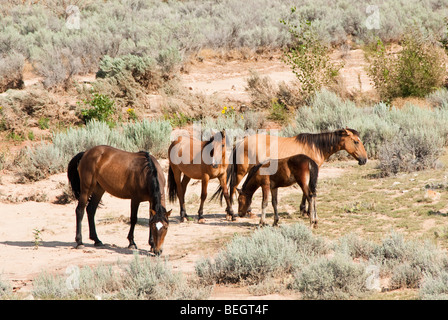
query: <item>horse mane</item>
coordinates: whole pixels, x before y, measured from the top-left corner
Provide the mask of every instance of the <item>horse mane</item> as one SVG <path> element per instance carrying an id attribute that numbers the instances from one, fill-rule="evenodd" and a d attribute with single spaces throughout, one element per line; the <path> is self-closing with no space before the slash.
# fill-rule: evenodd
<path id="1" fill-rule="evenodd" d="M 340 140 L 342 136 L 345 129 L 340 129 L 332 132 L 314 133 L 306 133 L 298 134 L 295 138 L 296 142 L 309 145 L 309 146 L 313 146 L 317 149 L 322 150 L 328 150 L 335 146 Z M 360 136 L 357 130 L 347 128 L 347 130 L 351 132 L 355 135 Z"/>
<path id="2" fill-rule="evenodd" d="M 205 142 L 203 146 L 201 147 L 204 148 L 208 145 L 214 141 L 215 135 L 216 133 L 210 137 L 209 140 L 202 141 Z M 221 137 L 224 137 L 225 132 L 224 131 L 220 131 L 221 135 Z"/>
<path id="3" fill-rule="evenodd" d="M 242 187 L 242 190 L 245 190 L 249 182 L 256 174 L 256 173 L 260 168 L 262 166 L 269 161 L 270 160 L 259 163 L 250 169 L 246 179 Z"/>
<path id="4" fill-rule="evenodd" d="M 159 214 L 163 213 L 161 202 L 161 191 L 159 182 L 157 169 L 155 165 L 148 152 L 144 151 L 139 151 L 145 156 L 146 160 L 146 166 L 147 166 L 149 170 L 148 175 L 148 182 L 150 185 L 151 189 L 153 192 L 153 197 L 152 201 L 154 205 L 154 209 L 157 214 Z"/>

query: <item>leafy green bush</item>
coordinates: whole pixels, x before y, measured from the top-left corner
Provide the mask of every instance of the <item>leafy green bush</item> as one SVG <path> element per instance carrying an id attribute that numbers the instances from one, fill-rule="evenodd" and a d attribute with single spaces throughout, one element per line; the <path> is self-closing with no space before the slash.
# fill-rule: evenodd
<path id="1" fill-rule="evenodd" d="M 378 39 L 377 49 L 372 58 L 370 63 L 369 74 L 381 98 L 388 101 L 396 97 L 403 97 L 412 96 L 423 97 L 436 89 L 442 86 L 447 74 L 445 68 L 445 56 L 443 50 L 437 46 L 432 44 L 422 36 L 412 31 L 411 34 L 405 37 L 402 44 L 402 50 L 396 54 L 387 53 L 386 49 L 382 41 Z"/>
<path id="2" fill-rule="evenodd" d="M 285 62 L 291 66 L 293 72 L 297 77 L 300 84 L 300 94 L 305 100 L 323 87 L 328 85 L 334 81 L 342 65 L 330 61 L 329 52 L 329 48 L 321 40 L 313 24 L 309 21 L 305 21 L 297 23 L 286 21 L 282 19 L 281 22 L 287 26 L 294 40 L 293 44 L 284 52 L 284 56 Z M 293 14 L 296 10 L 294 6 L 291 10 Z"/>
<path id="3" fill-rule="evenodd" d="M 111 117 L 114 113 L 115 110 L 114 105 L 114 101 L 107 96 L 97 93 L 93 93 L 91 98 L 83 101 L 85 105 L 90 107 L 87 109 L 82 109 L 81 112 L 83 118 L 86 123 L 91 120 L 96 120 L 107 123 L 111 124 Z"/>

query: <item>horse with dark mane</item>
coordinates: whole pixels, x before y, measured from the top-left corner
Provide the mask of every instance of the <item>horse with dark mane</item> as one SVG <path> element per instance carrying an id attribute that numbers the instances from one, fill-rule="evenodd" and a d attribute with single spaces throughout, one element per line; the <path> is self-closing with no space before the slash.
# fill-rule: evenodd
<path id="1" fill-rule="evenodd" d="M 175 201 L 176 197 L 179 199 L 181 222 L 185 221 L 188 217 L 186 212 L 185 203 L 185 192 L 190 179 L 194 179 L 201 180 L 202 184 L 201 195 L 201 201 L 198 213 L 198 223 L 204 223 L 203 212 L 204 203 L 207 197 L 207 188 L 209 180 L 218 178 L 220 183 L 222 193 L 226 200 L 227 205 L 226 212 L 226 218 L 229 220 L 235 220 L 226 183 L 228 161 L 226 155 L 226 140 L 225 131 L 215 133 L 208 141 L 202 141 L 191 137 L 179 136 L 170 146 L 168 151 L 169 159 L 168 185 L 170 202 Z"/>
<path id="2" fill-rule="evenodd" d="M 149 226 L 150 232 L 149 243 L 154 253 L 158 256 L 162 251 L 162 247 L 169 225 L 168 218 L 171 212 L 165 210 L 165 179 L 160 165 L 154 157 L 143 151 L 135 153 L 128 152 L 104 145 L 94 147 L 84 152 L 79 153 L 69 162 L 67 175 L 72 189 L 78 202 L 76 209 L 76 238 L 77 248 L 83 248 L 81 225 L 85 208 L 87 212 L 89 227 L 89 238 L 94 241 L 95 246 L 104 246 L 98 238 L 96 231 L 94 218 L 99 203 L 104 193 L 107 192 L 116 197 L 124 199 L 131 199 L 130 230 L 128 236 L 129 248 L 136 249 L 137 247 L 134 241 L 134 230 L 137 220 L 138 209 L 140 202 L 150 201 L 150 213 Z"/>
<path id="3" fill-rule="evenodd" d="M 353 129 L 346 128 L 330 132 L 316 133 L 304 133 L 291 137 L 283 137 L 257 134 L 246 137 L 233 148 L 231 156 L 231 163 L 228 168 L 227 176 L 230 181 L 230 200 L 233 201 L 233 196 L 237 187 L 245 175 L 253 166 L 262 162 L 267 159 L 280 159 L 299 154 L 306 155 L 316 162 L 319 167 L 332 155 L 339 151 L 344 150 L 357 160 L 359 165 L 364 165 L 367 161 L 367 154 L 362 142 L 359 137 L 359 133 Z M 303 214 L 306 209 L 306 200 L 303 196 L 300 208 Z M 213 197 L 222 196 L 222 191 L 219 187 Z M 244 216 L 246 212 L 239 212 L 239 216 Z M 250 213 L 250 206 L 247 211 Z"/>
<path id="4" fill-rule="evenodd" d="M 262 211 L 260 225 L 265 225 L 265 213 L 268 202 L 268 196 L 270 192 L 272 196 L 272 204 L 274 211 L 274 226 L 278 225 L 279 217 L 278 218 L 277 202 L 278 188 L 292 186 L 295 182 L 302 188 L 303 195 L 309 204 L 310 212 L 310 223 L 312 227 L 317 227 L 317 215 L 315 201 L 319 167 L 312 159 L 305 155 L 300 154 L 291 157 L 280 159 L 267 160 L 251 168 L 241 190 L 237 189 L 239 194 L 238 199 L 238 211 L 239 215 L 244 214 L 251 205 L 253 195 L 258 188 L 262 187 Z M 277 169 L 273 175 L 260 173 L 262 169 L 271 166 L 273 163 Z"/>

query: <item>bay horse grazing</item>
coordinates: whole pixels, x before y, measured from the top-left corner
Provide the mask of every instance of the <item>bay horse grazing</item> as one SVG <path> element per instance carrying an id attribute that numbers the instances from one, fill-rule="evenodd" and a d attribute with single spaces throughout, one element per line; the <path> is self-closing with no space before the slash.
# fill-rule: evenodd
<path id="1" fill-rule="evenodd" d="M 208 141 L 203 141 L 190 137 L 181 136 L 172 142 L 168 150 L 169 159 L 168 185 L 170 202 L 175 201 L 176 195 L 179 200 L 181 222 L 183 222 L 188 218 L 185 207 L 185 194 L 188 183 L 192 179 L 201 180 L 202 184 L 201 189 L 201 201 L 198 213 L 198 223 L 204 223 L 203 212 L 204 203 L 207 197 L 207 188 L 209 180 L 218 178 L 227 204 L 226 213 L 227 220 L 235 220 L 235 216 L 232 209 L 229 195 L 226 183 L 228 161 L 226 155 L 226 140 L 225 131 L 215 133 Z M 181 181 L 182 172 L 183 176 Z"/>
<path id="2" fill-rule="evenodd" d="M 367 153 L 357 131 L 353 129 L 346 128 L 330 132 L 316 133 L 304 133 L 291 137 L 283 137 L 257 134 L 246 137 L 233 148 L 231 156 L 232 162 L 229 166 L 227 175 L 230 180 L 230 198 L 232 202 L 237 187 L 248 171 L 255 165 L 269 158 L 274 159 L 286 158 L 294 155 L 301 154 L 307 155 L 320 167 L 330 156 L 339 151 L 344 150 L 357 160 L 359 165 L 364 165 L 367 161 Z M 303 196 L 300 208 L 303 213 L 306 209 L 306 200 Z M 219 188 L 214 195 L 221 195 L 223 191 Z M 245 216 L 245 212 L 239 212 L 239 216 Z M 250 206 L 247 211 L 250 212 Z"/>
<path id="3" fill-rule="evenodd" d="M 246 213 L 251 204 L 254 192 L 260 187 L 262 188 L 262 211 L 260 225 L 265 225 L 265 213 L 268 202 L 268 196 L 270 192 L 272 196 L 272 204 L 274 211 L 274 226 L 278 225 L 279 220 L 277 207 L 278 199 L 278 188 L 290 186 L 297 182 L 303 192 L 303 197 L 308 201 L 310 210 L 310 226 L 317 228 L 317 215 L 315 202 L 317 181 L 319 168 L 315 161 L 305 155 L 300 154 L 288 158 L 267 160 L 251 168 L 241 190 L 237 189 L 239 194 L 238 199 L 238 213 L 242 214 Z M 260 169 L 263 167 L 269 167 L 274 162 L 276 162 L 276 171 L 273 175 L 266 174 L 262 174 Z"/>
<path id="4" fill-rule="evenodd" d="M 165 210 L 165 180 L 161 166 L 154 157 L 143 151 L 135 153 L 128 152 L 108 146 L 103 145 L 94 147 L 84 152 L 79 153 L 69 162 L 67 174 L 71 187 L 78 202 L 76 209 L 76 238 L 77 248 L 83 248 L 81 225 L 85 208 L 87 212 L 89 227 L 89 238 L 94 241 L 95 246 L 104 246 L 98 238 L 96 231 L 94 218 L 99 203 L 104 193 L 107 192 L 116 197 L 124 199 L 131 199 L 130 230 L 128 236 L 129 248 L 136 249 L 137 247 L 134 241 L 134 230 L 137 220 L 138 209 L 140 202 L 150 201 L 150 213 L 149 226 L 150 232 L 149 243 L 154 253 L 158 256 L 162 251 L 162 247 L 169 225 L 168 218 L 171 212 Z"/>

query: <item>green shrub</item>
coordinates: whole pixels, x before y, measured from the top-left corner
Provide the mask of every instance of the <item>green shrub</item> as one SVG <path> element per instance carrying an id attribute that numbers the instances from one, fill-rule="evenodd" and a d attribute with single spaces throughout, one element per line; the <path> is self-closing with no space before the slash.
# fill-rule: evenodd
<path id="1" fill-rule="evenodd" d="M 354 263 L 349 256 L 339 254 L 331 258 L 322 257 L 308 265 L 296 273 L 295 278 L 290 287 L 302 293 L 305 299 L 310 299 L 335 300 L 342 299 L 357 298 L 367 291 L 366 285 L 367 275 L 365 272 L 365 268 L 362 264 Z"/>
<path id="2" fill-rule="evenodd" d="M 21 173 L 24 179 L 33 181 L 43 179 L 49 175 L 64 171 L 71 158 L 79 152 L 84 151 L 92 147 L 99 145 L 108 145 L 131 152 L 136 152 L 141 150 L 148 151 L 156 157 L 165 157 L 170 141 L 171 126 L 169 121 L 161 120 L 148 121 L 144 120 L 120 125 L 112 129 L 107 123 L 94 120 L 87 122 L 86 126 L 81 128 L 70 128 L 65 132 L 53 134 L 52 143 L 43 143 L 37 146 L 24 148 L 22 153 L 16 161 L 21 170 Z"/>
<path id="3" fill-rule="evenodd" d="M 381 98 L 388 101 L 396 97 L 403 97 L 412 96 L 423 97 L 442 86 L 446 75 L 444 54 L 442 49 L 432 44 L 421 35 L 414 32 L 412 32 L 405 37 L 402 44 L 403 48 L 397 55 L 387 53 L 386 49 L 382 41 L 378 40 L 377 50 L 371 59 L 369 73 Z"/>
<path id="4" fill-rule="evenodd" d="M 136 255 L 127 270 L 127 274 L 123 279 L 123 289 L 120 290 L 118 297 L 122 299 L 146 299 L 144 300 L 168 299 L 172 300 L 177 299 L 183 300 L 188 299 L 198 300 L 205 299 L 210 295 L 211 287 L 207 287 L 189 282 L 184 278 L 182 274 L 173 272 L 168 263 L 160 258 L 156 259 L 149 257 L 142 259 Z"/>
<path id="5" fill-rule="evenodd" d="M 115 110 L 114 105 L 114 101 L 107 96 L 97 93 L 93 93 L 91 98 L 83 101 L 84 105 L 89 106 L 89 109 L 82 109 L 81 112 L 83 118 L 86 123 L 91 120 L 97 120 L 101 122 L 107 122 L 111 124 L 111 118 Z"/>
<path id="6" fill-rule="evenodd" d="M 207 283 L 236 283 L 241 281 L 245 281 L 249 283 L 258 283 L 270 277 L 282 276 L 291 272 L 306 263 L 316 255 L 325 252 L 325 247 L 322 241 L 313 236 L 306 226 L 299 225 L 283 226 L 279 228 L 268 227 L 256 231 L 249 237 L 237 236 L 222 250 L 218 254 L 213 261 L 209 258 L 199 260 L 196 265 L 196 273 L 201 279 Z"/>
<path id="7" fill-rule="evenodd" d="M 328 46 L 323 43 L 314 25 L 309 21 L 306 20 L 298 23 L 282 20 L 280 22 L 287 26 L 294 40 L 293 44 L 284 52 L 284 61 L 291 66 L 293 72 L 297 77 L 300 84 L 300 95 L 305 100 L 323 87 L 328 85 L 334 81 L 342 65 L 330 61 Z M 297 10 L 294 6 L 291 10 L 292 14 Z"/>
<path id="8" fill-rule="evenodd" d="M 83 267 L 78 269 L 78 273 L 72 273 L 68 275 L 51 275 L 47 273 L 42 273 L 33 281 L 33 296 L 38 299 L 56 300 L 65 299 L 176 299 L 205 299 L 209 296 L 211 288 L 196 284 L 184 278 L 181 273 L 175 273 L 166 261 L 157 258 L 149 257 L 141 258 L 136 254 L 128 267 L 118 271 L 113 266 Z"/>
<path id="9" fill-rule="evenodd" d="M 436 275 L 428 274 L 424 276 L 419 292 L 420 299 L 427 300 L 448 300 L 448 271 L 444 270 L 439 274 Z"/>

